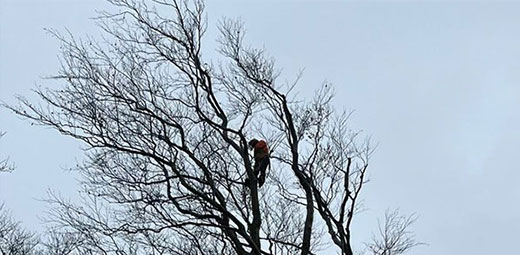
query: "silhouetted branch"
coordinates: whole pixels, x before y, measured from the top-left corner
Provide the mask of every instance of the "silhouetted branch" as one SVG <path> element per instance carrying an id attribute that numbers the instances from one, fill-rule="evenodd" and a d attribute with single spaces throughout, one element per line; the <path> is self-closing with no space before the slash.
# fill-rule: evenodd
<path id="1" fill-rule="evenodd" d="M 32 255 L 38 254 L 36 247 L 38 243 L 38 240 L 34 234 L 24 229 L 20 224 L 21 223 L 15 221 L 7 210 L 5 209 L 4 204 L 0 204 L 0 255 Z"/>
<path id="2" fill-rule="evenodd" d="M 14 170 L 14 166 L 9 160 L 9 158 L 3 158 L 5 159 L 0 159 L 0 172 L 10 172 Z M 5 132 L 0 132 L 0 140 L 5 134 Z"/>

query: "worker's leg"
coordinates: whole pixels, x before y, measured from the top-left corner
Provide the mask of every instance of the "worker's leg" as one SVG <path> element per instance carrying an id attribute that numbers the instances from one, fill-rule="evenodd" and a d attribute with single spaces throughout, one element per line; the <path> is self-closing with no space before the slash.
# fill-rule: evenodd
<path id="1" fill-rule="evenodd" d="M 258 179 L 259 183 L 259 187 L 260 187 L 264 184 L 266 176 L 266 170 L 270 162 L 269 161 L 269 157 L 265 157 L 260 163 L 258 170 L 260 175 L 259 175 Z"/>

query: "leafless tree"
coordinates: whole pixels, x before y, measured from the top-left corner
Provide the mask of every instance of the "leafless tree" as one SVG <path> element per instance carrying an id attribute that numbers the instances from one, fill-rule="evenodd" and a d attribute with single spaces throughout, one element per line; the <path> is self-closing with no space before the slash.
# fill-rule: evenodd
<path id="1" fill-rule="evenodd" d="M 85 203 L 73 204 L 53 194 L 49 201 L 56 205 L 49 219 L 56 235 L 74 238 L 72 252 L 92 254 L 314 254 L 330 242 L 343 254 L 352 255 L 351 229 L 372 150 L 368 140 L 349 128 L 349 113 L 335 111 L 331 102 L 334 92 L 329 84 L 324 84 L 310 100 L 297 99 L 296 89 L 300 75 L 294 82 L 281 82 L 277 79 L 280 74 L 273 60 L 262 50 L 243 44 L 245 32 L 242 23 L 227 19 L 220 22 L 219 52 L 224 58 L 217 60 L 203 59 L 203 38 L 207 25 L 202 1 L 156 0 L 152 1 L 110 0 L 119 11 L 101 14 L 98 21 L 105 35 L 103 40 L 79 39 L 50 30 L 62 43 L 62 65 L 59 73 L 51 78 L 63 81 L 63 86 L 51 89 L 37 89 L 44 104 L 35 104 L 20 96 L 20 106 L 7 106 L 14 112 L 38 124 L 48 126 L 85 143 L 88 160 L 77 168 L 83 177 L 82 188 Z M 246 142 L 253 137 L 265 139 L 271 147 L 271 165 L 266 184 L 259 189 Z"/>
<path id="2" fill-rule="evenodd" d="M 36 247 L 38 243 L 38 240 L 34 234 L 24 229 L 20 224 L 20 223 L 14 220 L 9 212 L 5 209 L 4 204 L 0 204 L 0 255 L 33 255 L 37 254 Z"/>
<path id="3" fill-rule="evenodd" d="M 383 224 L 379 224 L 379 236 L 373 236 L 371 243 L 367 245 L 370 252 L 375 255 L 394 255 L 403 254 L 412 248 L 419 245 L 423 244 L 416 241 L 415 235 L 410 231 L 410 227 L 417 219 L 416 215 L 404 216 L 400 214 L 398 210 L 388 211 L 385 214 L 385 220 Z"/>

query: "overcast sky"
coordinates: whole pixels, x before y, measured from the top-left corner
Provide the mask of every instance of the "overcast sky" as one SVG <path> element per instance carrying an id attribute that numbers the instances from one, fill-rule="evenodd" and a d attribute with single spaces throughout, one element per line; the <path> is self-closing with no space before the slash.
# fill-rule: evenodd
<path id="1" fill-rule="evenodd" d="M 400 208 L 403 213 L 417 213 L 420 217 L 414 228 L 418 239 L 430 245 L 415 248 L 410 254 L 424 255 L 443 254 L 466 254 L 479 255 L 516 253 L 520 226 L 520 168 L 518 164 L 520 136 L 520 2 L 469 2 L 380 1 L 371 3 L 344 1 L 211 1 L 207 6 L 209 25 L 207 51 L 215 48 L 215 23 L 222 16 L 241 17 L 248 30 L 246 41 L 253 45 L 265 47 L 284 71 L 281 79 L 292 79 L 299 68 L 306 68 L 299 88 L 303 98 L 326 81 L 333 83 L 337 92 L 335 104 L 339 108 L 356 109 L 351 125 L 363 130 L 379 143 L 370 168 L 370 182 L 363 195 L 366 211 L 360 215 L 353 234 L 358 249 L 375 229 L 386 208 Z M 0 0 L 0 100 L 13 104 L 15 93 L 34 98 L 30 90 L 38 84 L 51 87 L 54 82 L 42 80 L 43 76 L 53 74 L 58 68 L 58 42 L 45 33 L 43 28 L 69 29 L 74 35 L 100 34 L 91 18 L 108 5 L 102 0 L 46 1 Z M 61 192 L 64 196 L 74 198 L 77 186 L 74 174 L 63 170 L 82 158 L 80 144 L 49 129 L 33 126 L 0 108 L 0 130 L 8 132 L 0 141 L 0 157 L 9 156 L 17 167 L 16 172 L 0 175 L 0 199 L 29 229 L 38 230 L 42 228 L 39 218 L 45 211 L 45 204 L 38 201 L 49 188 Z"/>

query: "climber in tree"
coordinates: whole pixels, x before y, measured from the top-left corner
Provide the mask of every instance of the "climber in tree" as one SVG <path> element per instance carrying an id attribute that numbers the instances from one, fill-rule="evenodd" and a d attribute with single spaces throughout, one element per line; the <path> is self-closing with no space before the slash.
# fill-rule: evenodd
<path id="1" fill-rule="evenodd" d="M 248 142 L 250 147 L 254 152 L 255 163 L 253 169 L 254 173 L 258 178 L 259 188 L 263 185 L 265 181 L 266 171 L 267 168 L 270 163 L 269 158 L 269 150 L 265 141 L 261 140 L 253 139 Z M 249 186 L 249 179 L 246 179 L 245 183 Z"/>

